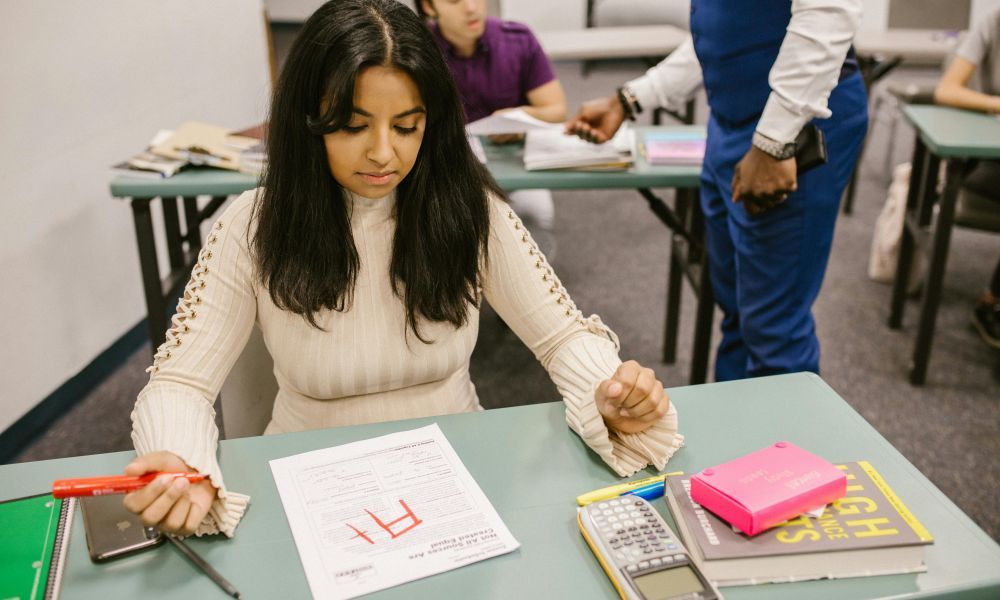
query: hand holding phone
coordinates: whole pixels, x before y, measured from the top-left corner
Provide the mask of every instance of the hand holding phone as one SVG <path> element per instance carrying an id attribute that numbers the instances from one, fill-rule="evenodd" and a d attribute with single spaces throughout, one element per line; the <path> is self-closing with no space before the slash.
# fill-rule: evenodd
<path id="1" fill-rule="evenodd" d="M 102 562 L 161 544 L 164 540 L 164 535 L 152 527 L 146 527 L 137 515 L 127 510 L 123 504 L 121 495 L 105 495 L 80 498 L 79 503 L 84 525 L 89 553 L 93 562 Z"/>
<path id="2" fill-rule="evenodd" d="M 793 157 L 779 161 L 753 145 L 747 153 L 736 165 L 732 184 L 732 196 L 734 202 L 743 202 L 747 213 L 752 217 L 757 217 L 785 201 L 789 195 L 797 189 L 798 177 L 809 170 L 827 162 L 827 151 L 824 134 L 814 123 L 808 123 L 800 131 L 795 140 L 795 153 Z"/>

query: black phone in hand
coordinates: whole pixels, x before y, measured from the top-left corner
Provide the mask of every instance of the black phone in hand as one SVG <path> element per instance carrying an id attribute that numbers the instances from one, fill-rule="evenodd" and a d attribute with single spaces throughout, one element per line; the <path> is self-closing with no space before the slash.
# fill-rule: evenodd
<path id="1" fill-rule="evenodd" d="M 811 169 L 826 163 L 828 158 L 824 132 L 813 123 L 808 123 L 799 133 L 795 141 L 796 147 L 795 155 L 797 174 L 801 175 Z"/>
<path id="2" fill-rule="evenodd" d="M 102 562 L 161 544 L 165 539 L 162 533 L 152 527 L 146 527 L 137 515 L 127 510 L 123 504 L 123 496 L 118 494 L 79 498 L 79 503 L 83 519 L 88 549 L 93 562 Z"/>

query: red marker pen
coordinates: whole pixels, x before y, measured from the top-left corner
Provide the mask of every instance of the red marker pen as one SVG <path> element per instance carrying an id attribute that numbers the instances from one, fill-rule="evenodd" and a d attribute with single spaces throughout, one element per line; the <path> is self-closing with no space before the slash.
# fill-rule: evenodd
<path id="1" fill-rule="evenodd" d="M 53 484 L 53 498 L 60 498 L 107 495 L 112 494 L 125 494 L 143 488 L 159 476 L 166 476 L 172 479 L 183 477 L 193 484 L 200 482 L 208 478 L 206 474 L 196 473 L 166 472 L 152 472 L 139 476 L 111 476 L 57 480 Z"/>

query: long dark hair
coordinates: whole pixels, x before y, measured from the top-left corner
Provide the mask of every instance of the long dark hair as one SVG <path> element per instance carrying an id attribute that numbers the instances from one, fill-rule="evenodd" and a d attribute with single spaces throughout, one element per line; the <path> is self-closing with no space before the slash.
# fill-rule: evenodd
<path id="1" fill-rule="evenodd" d="M 310 17 L 293 44 L 274 92 L 268 134 L 269 164 L 255 206 L 256 231 L 251 243 L 259 278 L 277 307 L 302 315 L 317 328 L 316 312 L 324 310 L 349 311 L 360 260 L 351 231 L 346 193 L 331 174 L 322 135 L 345 127 L 351 118 L 356 77 L 365 68 L 382 65 L 402 70 L 415 82 L 427 111 L 424 137 L 413 169 L 396 189 L 396 224 L 390 269 L 393 289 L 406 305 L 408 327 L 421 339 L 417 318 L 463 326 L 467 321 L 469 304 L 477 304 L 482 270 L 486 264 L 489 229 L 488 193 L 502 194 L 490 175 L 472 153 L 465 135 L 462 107 L 451 74 L 427 28 L 411 10 L 395 0 L 329 0 Z"/>

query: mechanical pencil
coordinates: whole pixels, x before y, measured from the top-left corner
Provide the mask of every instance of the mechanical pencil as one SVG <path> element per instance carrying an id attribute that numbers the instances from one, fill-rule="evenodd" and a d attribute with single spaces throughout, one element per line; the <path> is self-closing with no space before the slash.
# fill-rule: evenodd
<path id="1" fill-rule="evenodd" d="M 151 472 L 140 476 L 110 476 L 56 480 L 53 484 L 52 494 L 54 498 L 61 498 L 115 494 L 125 494 L 142 488 L 160 476 L 166 476 L 172 479 L 183 477 L 193 484 L 203 481 L 209 476 L 198 473 L 162 472 Z"/>

